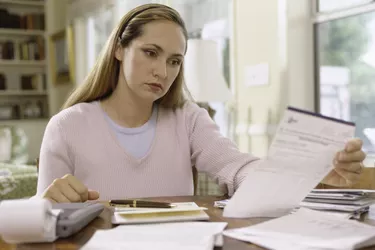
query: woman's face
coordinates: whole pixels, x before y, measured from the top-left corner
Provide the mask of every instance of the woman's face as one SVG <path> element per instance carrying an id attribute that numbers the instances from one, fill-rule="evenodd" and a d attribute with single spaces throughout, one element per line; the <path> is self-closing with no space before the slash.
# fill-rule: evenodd
<path id="1" fill-rule="evenodd" d="M 119 84 L 125 84 L 131 93 L 142 99 L 150 101 L 154 101 L 162 97 L 166 94 L 179 73 L 185 52 L 186 41 L 180 26 L 170 21 L 154 21 L 143 26 L 143 34 L 139 37 L 135 39 L 125 48 L 119 47 L 116 52 L 116 58 L 121 62 L 120 79 Z"/>

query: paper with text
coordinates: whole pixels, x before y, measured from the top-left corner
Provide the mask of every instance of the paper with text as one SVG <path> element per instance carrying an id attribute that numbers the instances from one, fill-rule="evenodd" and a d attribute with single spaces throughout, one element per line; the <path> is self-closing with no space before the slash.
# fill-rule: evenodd
<path id="1" fill-rule="evenodd" d="M 223 222 L 184 222 L 182 223 L 167 223 L 159 224 L 137 225 L 127 225 L 119 226 L 113 229 L 107 230 L 100 230 L 96 231 L 93 237 L 84 245 L 82 249 L 87 250 L 91 250 L 98 249 L 103 250 L 107 249 L 142 250 L 154 249 L 173 250 L 177 249 L 186 250 L 207 250 L 212 249 L 216 246 L 222 246 L 222 233 L 228 223 Z"/>
<path id="2" fill-rule="evenodd" d="M 291 249 L 354 249 L 360 247 L 369 246 L 374 244 L 375 236 L 375 227 L 351 220 L 330 215 L 323 212 L 311 210 L 306 208 L 301 208 L 295 213 L 261 223 L 253 226 L 242 228 L 224 231 L 224 235 L 238 239 L 255 243 L 267 247 L 267 244 L 271 244 L 276 242 L 283 243 L 284 246 L 288 244 Z M 282 249 L 277 247 L 274 249 Z"/>
<path id="3" fill-rule="evenodd" d="M 252 168 L 247 177 L 224 208 L 224 217 L 276 217 L 287 214 L 301 202 L 307 195 L 333 168 L 333 161 L 337 151 L 344 149 L 346 142 L 354 135 L 355 129 L 355 124 L 336 120 L 288 107 L 279 125 L 276 133 L 270 146 L 268 156 Z"/>

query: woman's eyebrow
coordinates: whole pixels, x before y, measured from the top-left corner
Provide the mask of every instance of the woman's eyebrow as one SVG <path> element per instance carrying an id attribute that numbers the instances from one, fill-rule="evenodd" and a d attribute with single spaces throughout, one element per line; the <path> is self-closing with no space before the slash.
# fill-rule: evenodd
<path id="1" fill-rule="evenodd" d="M 156 44 L 145 44 L 148 45 L 155 47 L 159 52 L 164 52 L 164 49 L 160 46 Z M 179 53 L 173 53 L 172 56 L 184 57 L 183 56 L 183 55 Z"/>

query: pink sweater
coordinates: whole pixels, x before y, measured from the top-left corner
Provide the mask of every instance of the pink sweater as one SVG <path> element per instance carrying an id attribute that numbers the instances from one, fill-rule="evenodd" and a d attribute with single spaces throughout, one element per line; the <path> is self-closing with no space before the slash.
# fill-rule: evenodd
<path id="1" fill-rule="evenodd" d="M 192 171 L 192 166 L 196 166 L 198 171 L 207 173 L 232 195 L 246 176 L 251 165 L 257 162 L 258 158 L 239 151 L 234 143 L 221 135 L 217 126 L 205 110 L 192 103 L 187 103 L 183 108 L 175 110 L 160 108 L 158 113 L 155 137 L 149 152 L 142 158 L 138 159 L 127 153 L 119 143 L 105 119 L 99 106 L 92 103 L 82 103 L 64 110 L 52 117 L 46 128 L 41 148 L 39 166 L 39 175 L 37 191 L 37 195 L 41 195 L 46 188 L 57 178 L 61 178 L 66 174 L 73 174 L 90 189 L 99 191 L 101 200 L 121 198 L 136 198 L 147 197 L 193 195 L 194 191 Z"/>

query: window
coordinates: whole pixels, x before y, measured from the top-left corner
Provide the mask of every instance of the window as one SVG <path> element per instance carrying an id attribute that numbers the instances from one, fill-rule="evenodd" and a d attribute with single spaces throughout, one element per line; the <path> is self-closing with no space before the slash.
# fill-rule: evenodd
<path id="1" fill-rule="evenodd" d="M 198 38 L 208 40 L 213 40 L 218 43 L 218 50 L 221 60 L 220 64 L 221 64 L 224 76 L 230 89 L 229 41 L 230 43 L 230 10 L 231 0 L 170 0 L 171 7 L 172 7 L 178 10 L 185 22 L 188 32 L 192 38 Z M 214 119 L 219 127 L 222 134 L 232 138 L 234 136 L 229 134 L 229 121 L 232 120 L 225 108 L 225 103 L 210 103 L 210 107 L 216 111 Z M 197 195 L 221 195 L 224 193 L 215 182 L 204 173 L 198 173 L 198 184 Z"/>
<path id="2" fill-rule="evenodd" d="M 206 40 L 214 40 L 218 45 L 219 58 L 221 59 L 220 64 L 222 68 L 224 77 L 227 83 L 229 88 L 231 87 L 230 82 L 230 54 L 229 56 L 230 48 L 230 12 L 231 0 L 172 0 L 170 2 L 172 7 L 176 9 L 181 15 L 185 22 L 190 38 L 198 38 Z M 234 135 L 229 134 L 230 129 L 229 128 L 230 124 L 228 124 L 231 119 L 225 109 L 225 103 L 210 103 L 210 107 L 216 110 L 214 118 L 215 121 L 218 125 L 222 134 L 233 139 Z"/>
<path id="3" fill-rule="evenodd" d="M 110 6 L 97 12 L 89 17 L 88 16 L 87 25 L 88 27 L 87 32 L 88 42 L 87 44 L 88 70 L 90 70 L 94 64 L 97 58 L 104 46 L 111 33 L 114 26 L 114 20 L 113 15 L 114 11 L 114 7 Z"/>
<path id="4" fill-rule="evenodd" d="M 318 7 L 318 11 L 321 12 L 330 12 L 332 11 L 346 9 L 351 7 L 358 6 L 366 4 L 370 2 L 372 2 L 372 0 L 319 0 L 317 1 Z"/>
<path id="5" fill-rule="evenodd" d="M 320 113 L 341 119 L 352 121 L 356 123 L 356 132 L 355 136 L 361 138 L 364 142 L 364 149 L 369 154 L 375 154 L 375 39 L 375 11 L 368 12 L 364 7 L 364 12 L 359 14 L 336 18 L 321 22 L 316 22 L 315 27 L 316 53 L 317 109 Z M 359 4 L 367 1 L 342 1 L 336 1 L 335 8 L 344 7 L 349 6 L 349 2 Z M 320 0 L 321 3 L 326 2 L 335 2 L 332 0 Z M 373 8 L 374 2 L 368 6 Z"/>

